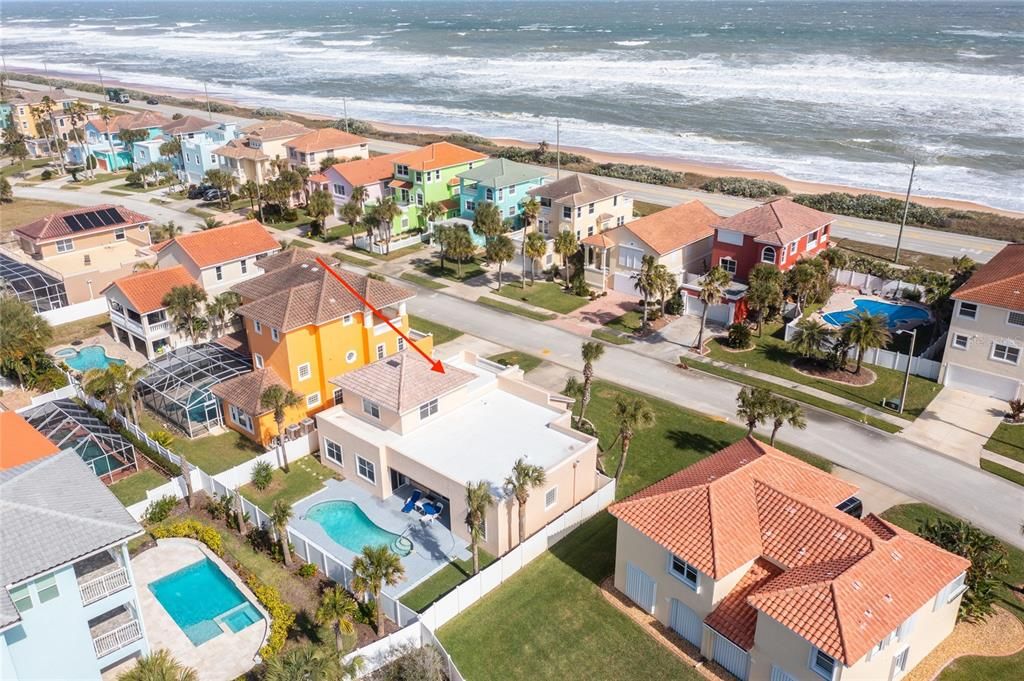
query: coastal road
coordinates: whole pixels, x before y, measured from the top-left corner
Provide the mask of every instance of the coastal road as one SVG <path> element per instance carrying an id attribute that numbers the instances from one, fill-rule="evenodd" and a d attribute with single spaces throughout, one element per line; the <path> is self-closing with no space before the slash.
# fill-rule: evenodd
<path id="1" fill-rule="evenodd" d="M 1003 241 L 907 226 L 904 232 L 902 249 L 952 258 L 965 255 L 979 262 L 986 262 L 1005 245 Z M 755 200 L 604 177 L 591 176 L 599 180 L 627 189 L 635 199 L 652 203 L 669 206 L 696 199 L 701 201 L 720 215 L 728 217 L 760 203 Z M 833 236 L 884 246 L 895 247 L 898 233 L 898 224 L 842 216 L 837 216 Z M 195 109 L 162 104 L 151 106 L 134 100 L 131 105 L 116 105 L 121 108 L 158 111 L 168 116 L 176 114 L 200 116 L 209 115 Z M 413 145 L 380 140 L 371 140 L 370 149 L 375 152 L 388 153 L 413 149 Z M 241 126 L 254 122 L 254 120 L 214 112 L 211 119 L 217 121 L 236 122 Z M 102 97 L 94 93 L 66 88 L 67 93 L 85 100 L 102 101 Z M 11 81 L 10 86 L 30 90 L 45 90 L 48 86 L 21 81 Z M 545 166 L 537 166 L 551 177 L 556 172 Z"/>
<path id="2" fill-rule="evenodd" d="M 89 185 L 77 191 L 62 190 L 54 187 L 15 185 L 14 193 L 17 198 L 34 199 L 69 204 L 75 206 L 91 206 L 103 203 L 114 203 L 152 218 L 155 222 L 164 223 L 171 221 L 184 227 L 187 232 L 199 228 L 203 221 L 198 217 L 169 206 L 160 206 L 149 202 L 149 198 L 156 195 L 152 193 L 143 194 L 144 198 L 136 198 L 132 196 L 115 196 L 100 194 L 99 190 L 89 191 Z"/>

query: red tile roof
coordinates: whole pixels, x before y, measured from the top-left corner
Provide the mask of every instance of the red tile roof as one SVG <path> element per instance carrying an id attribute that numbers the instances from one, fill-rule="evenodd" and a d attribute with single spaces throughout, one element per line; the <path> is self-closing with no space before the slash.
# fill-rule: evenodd
<path id="1" fill-rule="evenodd" d="M 660 255 L 664 255 L 691 244 L 714 235 L 712 225 L 722 218 L 698 200 L 694 200 L 640 218 L 615 229 L 627 230 L 638 237 Z"/>
<path id="2" fill-rule="evenodd" d="M 328 183 L 328 177 L 322 173 L 318 173 L 312 175 L 308 177 L 309 182 L 316 184 L 321 185 Z"/>
<path id="3" fill-rule="evenodd" d="M 257 220 L 249 220 L 202 231 L 176 236 L 173 240 L 199 268 L 211 267 L 222 263 L 271 251 L 276 251 L 279 247 L 278 243 L 264 226 Z M 160 243 L 158 252 L 167 248 L 170 243 Z"/>
<path id="4" fill-rule="evenodd" d="M 130 130 L 154 128 L 161 128 L 165 125 L 171 123 L 171 119 L 159 113 L 151 111 L 144 111 L 134 114 L 121 114 L 110 119 L 109 123 L 101 118 L 90 119 L 89 123 L 101 133 L 111 132 L 116 133 L 122 130 Z"/>
<path id="5" fill-rule="evenodd" d="M 741 648 L 749 651 L 754 644 L 757 616 L 757 610 L 748 603 L 748 597 L 766 582 L 782 573 L 782 569 L 766 560 L 758 558 L 733 589 L 724 598 L 719 601 L 715 608 L 704 620 L 706 624 Z"/>
<path id="6" fill-rule="evenodd" d="M 1017 311 L 1024 311 L 1024 244 L 1008 244 L 987 263 L 980 266 L 970 279 L 952 294 L 954 299 L 990 305 Z"/>
<path id="7" fill-rule="evenodd" d="M 330 167 L 352 186 L 363 186 L 380 182 L 393 176 L 394 168 L 394 159 L 402 155 L 400 152 L 342 163 L 335 164 Z"/>
<path id="8" fill-rule="evenodd" d="M 78 208 L 51 214 L 15 228 L 15 231 L 35 241 L 43 241 L 128 227 L 151 222 L 152 218 L 120 206 L 109 204 Z M 104 211 L 114 210 L 116 215 L 112 214 L 112 220 L 104 219 L 100 222 L 90 219 L 88 221 L 78 220 L 77 216 Z"/>
<path id="9" fill-rule="evenodd" d="M 712 227 L 735 231 L 753 237 L 759 242 L 782 246 L 830 223 L 835 219 L 832 215 L 798 204 L 787 198 L 781 198 L 746 210 L 715 223 Z"/>
<path id="10" fill-rule="evenodd" d="M 0 470 L 6 470 L 55 454 L 60 451 L 58 447 L 30 425 L 24 418 L 15 412 L 3 411 L 0 415 Z"/>
<path id="11" fill-rule="evenodd" d="M 197 283 L 184 266 L 180 265 L 164 269 L 157 269 L 138 272 L 116 280 L 104 289 L 103 293 L 112 288 L 116 288 L 125 296 L 137 313 L 144 314 L 158 310 L 164 307 L 163 300 L 167 293 L 176 287 Z"/>
<path id="12" fill-rule="evenodd" d="M 318 129 L 295 138 L 285 143 L 285 146 L 305 153 L 326 151 L 367 144 L 367 139 L 334 128 L 328 127 Z"/>
<path id="13" fill-rule="evenodd" d="M 261 406 L 261 398 L 266 389 L 272 386 L 278 386 L 286 389 L 290 389 L 272 368 L 264 368 L 242 374 L 212 386 L 210 390 L 213 394 L 226 402 L 235 406 L 251 416 L 257 417 L 273 410 Z"/>
<path id="14" fill-rule="evenodd" d="M 440 142 L 427 145 L 419 149 L 400 154 L 393 162 L 407 165 L 412 169 L 422 171 L 438 169 L 484 160 L 488 157 L 484 154 L 446 142 Z"/>

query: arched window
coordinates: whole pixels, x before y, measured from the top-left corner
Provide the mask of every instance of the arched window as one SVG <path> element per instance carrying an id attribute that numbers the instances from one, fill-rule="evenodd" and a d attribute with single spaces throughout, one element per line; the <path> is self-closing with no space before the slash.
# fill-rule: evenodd
<path id="1" fill-rule="evenodd" d="M 775 248 L 770 246 L 766 246 L 762 251 L 761 258 L 761 262 L 774 264 L 776 261 L 776 252 Z"/>

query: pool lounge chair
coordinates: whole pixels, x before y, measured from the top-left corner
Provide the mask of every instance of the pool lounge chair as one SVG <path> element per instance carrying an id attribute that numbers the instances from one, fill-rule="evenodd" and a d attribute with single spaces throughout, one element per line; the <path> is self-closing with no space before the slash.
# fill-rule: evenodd
<path id="1" fill-rule="evenodd" d="M 434 500 L 430 500 L 423 508 L 423 516 L 419 519 L 424 523 L 428 523 L 440 517 L 444 509 L 444 505 L 440 501 Z"/>
<path id="2" fill-rule="evenodd" d="M 423 494 L 421 490 L 414 488 L 412 493 L 404 505 L 402 509 L 402 513 L 408 513 L 416 506 L 416 502 L 420 499 Z"/>

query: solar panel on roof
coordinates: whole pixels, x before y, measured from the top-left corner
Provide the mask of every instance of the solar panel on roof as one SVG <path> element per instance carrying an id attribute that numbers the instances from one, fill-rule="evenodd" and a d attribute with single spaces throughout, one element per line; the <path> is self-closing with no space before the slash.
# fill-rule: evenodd
<path id="1" fill-rule="evenodd" d="M 97 212 L 90 212 L 88 213 L 82 214 L 82 218 L 93 228 L 100 227 L 103 225 L 102 221 L 99 217 Z"/>
<path id="2" fill-rule="evenodd" d="M 79 221 L 77 215 L 69 215 L 64 217 L 64 222 L 72 232 L 80 231 L 84 228 Z"/>
<path id="3" fill-rule="evenodd" d="M 123 222 L 122 218 L 118 210 L 113 208 L 109 208 L 99 212 L 103 218 L 105 226 L 116 224 Z"/>

